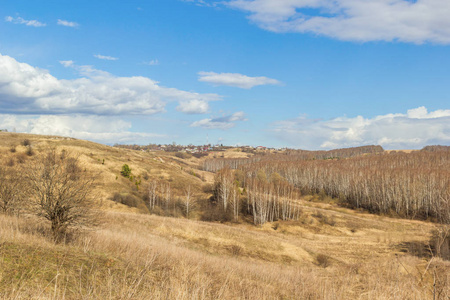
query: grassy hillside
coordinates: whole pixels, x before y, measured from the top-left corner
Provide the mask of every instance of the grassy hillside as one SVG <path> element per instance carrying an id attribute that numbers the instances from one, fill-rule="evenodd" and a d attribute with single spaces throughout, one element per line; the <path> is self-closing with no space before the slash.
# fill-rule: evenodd
<path id="1" fill-rule="evenodd" d="M 393 219 L 359 213 L 322 204 L 309 203 L 304 209 L 303 218 L 297 222 L 277 222 L 260 228 L 248 225 L 215 224 L 190 220 L 120 212 L 108 212 L 103 226 L 95 231 L 77 234 L 66 244 L 54 244 L 42 234 L 44 225 L 15 217 L 0 216 L 0 298 L 111 299 L 431 299 L 433 294 L 440 295 L 435 299 L 446 299 L 450 294 L 449 262 L 431 257 L 425 246 L 435 225 L 429 223 Z"/>
<path id="2" fill-rule="evenodd" d="M 429 242 L 438 225 L 434 223 L 384 217 L 339 207 L 330 202 L 317 202 L 317 197 L 305 196 L 296 203 L 302 210 L 298 221 L 279 221 L 258 226 L 247 223 L 212 223 L 183 218 L 175 218 L 150 215 L 144 205 L 132 208 L 110 199 L 116 193 L 139 196 L 146 182 L 156 179 L 171 183 L 175 193 L 181 193 L 184 186 L 190 183 L 201 197 L 209 197 L 201 191 L 206 182 L 193 174 L 199 161 L 193 158 L 184 160 L 165 153 L 147 153 L 114 148 L 89 142 L 55 137 L 0 133 L 1 164 L 19 168 L 36 158 L 37 154 L 51 148 L 63 149 L 78 155 L 90 172 L 99 176 L 96 191 L 98 205 L 105 211 L 102 223 L 99 228 L 70 232 L 65 243 L 54 244 L 49 237 L 48 224 L 31 216 L 15 217 L 0 214 L 0 299 L 7 299 L 434 299 L 449 299 L 450 293 L 450 262 L 433 256 L 433 244 Z M 129 179 L 120 176 L 121 166 L 126 163 L 136 176 L 141 175 L 143 182 L 139 191 Z M 36 154 L 27 156 L 28 147 L 22 145 L 27 138 Z"/>
<path id="3" fill-rule="evenodd" d="M 26 166 L 27 162 L 33 160 L 35 156 L 51 149 L 64 150 L 73 155 L 78 156 L 85 167 L 96 176 L 96 188 L 95 193 L 98 200 L 98 205 L 107 210 L 123 211 L 148 212 L 146 207 L 141 203 L 134 209 L 111 200 L 116 192 L 123 195 L 133 195 L 142 199 L 149 181 L 156 180 L 171 184 L 173 195 L 182 195 L 184 186 L 191 185 L 197 194 L 202 194 L 202 186 L 208 181 L 212 182 L 213 174 L 206 174 L 201 178 L 204 172 L 194 169 L 199 163 L 195 158 L 185 161 L 164 152 L 142 152 L 116 148 L 87 141 L 60 137 L 0 132 L 0 165 L 11 165 L 15 167 Z M 136 180 L 131 181 L 120 174 L 123 164 L 129 165 Z M 138 190 L 135 185 L 138 175 L 141 182 Z M 27 155 L 29 147 L 33 150 L 33 155 Z M 31 146 L 24 146 L 24 141 L 28 144 Z"/>

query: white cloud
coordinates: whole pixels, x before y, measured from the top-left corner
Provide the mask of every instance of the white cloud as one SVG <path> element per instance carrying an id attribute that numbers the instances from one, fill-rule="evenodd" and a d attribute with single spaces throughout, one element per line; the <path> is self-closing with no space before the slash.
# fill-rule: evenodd
<path id="1" fill-rule="evenodd" d="M 130 131 L 131 127 L 131 123 L 115 118 L 99 116 L 71 115 L 73 116 L 63 115 L 23 116 L 5 115 L 0 113 L 0 128 L 14 129 L 18 132 L 37 134 L 62 136 L 90 140 L 105 143 L 115 143 L 138 142 L 147 143 L 153 138 L 159 138 L 164 136 L 162 135 L 148 133 L 134 132 Z"/>
<path id="2" fill-rule="evenodd" d="M 227 116 L 216 118 L 210 118 L 204 119 L 194 122 L 189 126 L 194 127 L 200 127 L 210 129 L 223 129 L 221 130 L 229 129 L 235 126 L 235 122 L 240 121 L 248 121 L 246 120 L 244 112 L 240 111 Z"/>
<path id="3" fill-rule="evenodd" d="M 118 58 L 110 56 L 106 56 L 98 54 L 94 54 L 96 55 L 92 55 L 95 57 L 102 60 L 107 60 L 114 61 L 118 60 Z"/>
<path id="4" fill-rule="evenodd" d="M 193 3 L 198 6 L 215 7 L 219 4 L 216 2 L 207 2 L 210 0 L 180 0 L 184 2 L 189 2 Z"/>
<path id="5" fill-rule="evenodd" d="M 181 101 L 179 106 L 177 106 L 176 110 L 184 113 L 191 114 L 203 114 L 208 112 L 209 110 L 209 106 L 208 102 L 195 99 L 194 100 L 186 101 Z"/>
<path id="6" fill-rule="evenodd" d="M 249 89 L 255 86 L 264 85 L 276 85 L 281 83 L 277 80 L 265 77 L 251 77 L 244 75 L 236 73 L 226 73 L 204 72 L 199 72 L 199 81 L 211 83 L 215 85 L 223 85 L 242 88 L 245 89 Z"/>
<path id="7" fill-rule="evenodd" d="M 366 118 L 359 116 L 353 118 L 343 117 L 327 120 L 309 119 L 305 116 L 301 116 L 295 119 L 280 121 L 273 124 L 271 130 L 277 137 L 297 147 L 305 149 L 326 149 L 359 146 L 372 144 L 381 145 L 387 149 L 417 149 L 429 144 L 450 144 L 450 110 L 438 110 L 429 112 L 425 107 L 408 110 L 406 114 L 399 113 L 376 116 L 372 118 Z"/>
<path id="8" fill-rule="evenodd" d="M 214 94 L 200 94 L 161 86 L 150 78 L 140 76 L 128 77 L 117 77 L 105 71 L 97 70 L 91 66 L 76 66 L 73 61 L 60 61 L 64 66 L 73 68 L 85 77 L 71 80 L 60 80 L 51 75 L 48 71 L 33 67 L 25 63 L 17 62 L 14 58 L 0 54 L 0 111 L 7 113 L 34 114 L 66 114 L 73 113 L 97 115 L 149 115 L 164 112 L 166 103 L 174 101 L 194 104 L 204 102 L 220 100 L 221 96 Z"/>
<path id="9" fill-rule="evenodd" d="M 60 63 L 61 64 L 65 67 L 72 67 L 74 64 L 75 63 L 71 60 L 67 60 L 69 61 L 59 61 Z"/>
<path id="10" fill-rule="evenodd" d="M 38 27 L 43 27 L 47 25 L 44 23 L 42 23 L 36 20 L 26 20 L 21 17 L 16 17 L 16 18 L 9 16 L 5 17 L 5 19 L 6 22 L 10 22 L 16 24 L 23 24 L 27 26 Z"/>
<path id="11" fill-rule="evenodd" d="M 159 61 L 156 59 L 153 60 L 145 62 L 143 62 L 143 64 L 151 66 L 159 65 Z"/>
<path id="12" fill-rule="evenodd" d="M 238 9 L 249 13 L 249 19 L 263 29 L 275 32 L 288 32 L 311 33 L 330 37 L 342 40 L 359 41 L 396 41 L 418 43 L 430 42 L 446 44 L 450 43 L 450 1 L 444 0 L 371 0 L 360 1 L 350 0 L 229 0 L 224 4 L 229 7 Z"/>
<path id="13" fill-rule="evenodd" d="M 79 26 L 79 24 L 78 23 L 65 20 L 58 19 L 57 22 L 57 24 L 62 26 L 71 27 L 75 28 Z"/>

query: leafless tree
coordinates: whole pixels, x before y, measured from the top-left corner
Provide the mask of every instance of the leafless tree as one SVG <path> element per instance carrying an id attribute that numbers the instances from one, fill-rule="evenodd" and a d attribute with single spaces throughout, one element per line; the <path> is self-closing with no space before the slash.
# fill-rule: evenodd
<path id="1" fill-rule="evenodd" d="M 239 166 L 248 178 L 257 178 L 262 169 L 268 178 L 276 172 L 289 184 L 307 193 L 320 193 L 337 198 L 355 208 L 364 208 L 373 212 L 388 213 L 394 213 L 401 217 L 422 219 L 431 218 L 445 224 L 450 224 L 450 151 L 417 151 L 412 153 L 374 154 L 352 157 L 346 159 L 308 160 L 295 160 L 287 155 L 283 159 L 279 156 L 266 156 L 263 161 L 251 163 Z"/>
<path id="2" fill-rule="evenodd" d="M 239 218 L 240 198 L 239 187 L 235 187 L 232 191 L 231 201 L 231 205 L 235 222 L 236 222 L 240 219 Z"/>
<path id="3" fill-rule="evenodd" d="M 154 210 L 155 206 L 157 205 L 157 201 L 158 197 L 157 192 L 158 183 L 156 180 L 152 180 L 149 184 L 149 189 L 148 187 L 149 195 L 149 206 L 150 210 Z"/>
<path id="4" fill-rule="evenodd" d="M 94 176 L 91 176 L 85 169 L 81 168 L 78 158 L 70 155 L 60 155 L 54 150 L 40 156 L 28 166 L 25 176 L 29 189 L 30 211 L 39 217 L 44 219 L 50 222 L 52 234 L 55 240 L 59 241 L 66 233 L 69 227 L 79 228 L 83 226 L 88 226 L 96 223 L 98 215 L 93 211 L 93 200 L 92 193 L 94 185 Z"/>
<path id="5" fill-rule="evenodd" d="M 21 208 L 20 204 L 23 197 L 23 190 L 24 192 L 23 181 L 20 176 L 21 172 L 11 168 L 0 168 L 0 212 L 7 214 L 17 213 Z"/>
<path id="6" fill-rule="evenodd" d="M 232 171 L 228 168 L 224 168 L 217 173 L 215 179 L 215 185 L 216 197 L 224 211 L 227 211 L 229 202 L 232 194 L 232 190 L 234 189 L 234 179 Z"/>
<path id="7" fill-rule="evenodd" d="M 188 185 L 185 189 L 185 194 L 183 199 L 183 203 L 185 210 L 187 219 L 188 217 L 189 219 L 189 214 L 190 212 L 194 207 L 196 203 L 196 200 L 193 194 L 191 187 L 191 185 Z"/>

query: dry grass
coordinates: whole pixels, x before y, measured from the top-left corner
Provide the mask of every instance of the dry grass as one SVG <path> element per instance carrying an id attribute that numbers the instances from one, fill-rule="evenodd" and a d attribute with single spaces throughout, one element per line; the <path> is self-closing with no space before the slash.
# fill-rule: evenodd
<path id="1" fill-rule="evenodd" d="M 398 242 L 413 239 L 426 239 L 433 225 L 427 223 L 391 220 L 376 218 L 358 222 L 358 232 L 353 234 L 336 215 L 337 222 L 330 232 L 322 231 L 309 224 L 281 222 L 276 230 L 269 226 L 261 228 L 243 225 L 212 224 L 189 220 L 125 213 L 109 212 L 105 223 L 101 229 L 77 235 L 65 245 L 54 245 L 44 236 L 45 226 L 14 217 L 0 216 L 0 298 L 113 299 L 431 299 L 433 292 L 433 280 L 437 279 L 436 294 L 440 293 L 440 300 L 450 296 L 450 277 L 445 273 L 450 267 L 450 263 L 434 258 L 428 266 L 429 259 L 416 257 L 399 251 Z M 376 224 L 385 230 L 371 229 L 372 223 Z M 336 227 L 342 231 L 340 235 L 335 232 Z M 362 217 L 349 215 L 349 219 Z"/>
<path id="2" fill-rule="evenodd" d="M 431 223 L 388 218 L 337 207 L 332 203 L 298 201 L 303 213 L 300 220 L 293 222 L 279 222 L 258 227 L 247 224 L 222 224 L 138 214 L 138 210 L 107 200 L 114 192 L 129 193 L 132 187 L 127 179 L 122 178 L 119 174 L 122 164 L 127 163 L 137 175 L 146 171 L 150 180 L 164 178 L 171 181 L 174 189 L 188 183 L 200 188 L 201 180 L 184 172 L 176 161 L 162 153 L 147 153 L 115 148 L 78 140 L 5 133 L 0 133 L 1 164 L 14 157 L 15 167 L 24 164 L 35 157 L 23 157 L 26 149 L 20 142 L 28 138 L 36 153 L 54 147 L 76 153 L 98 176 L 99 206 L 107 210 L 105 223 L 98 230 L 69 234 L 66 244 L 55 244 L 49 241 L 47 225 L 29 217 L 0 216 L 0 299 L 419 299 L 433 299 L 433 292 L 438 300 L 450 297 L 450 262 L 431 257 L 424 248 L 435 226 Z M 9 151 L 15 145 L 16 152 Z M 20 163 L 15 157 L 25 160 Z"/>
<path id="3" fill-rule="evenodd" d="M 131 167 L 133 177 L 141 176 L 140 192 L 146 189 L 148 182 L 152 180 L 160 180 L 171 183 L 172 195 L 183 195 L 185 186 L 191 185 L 197 194 L 208 197 L 202 193 L 203 181 L 189 172 L 194 166 L 198 165 L 198 161 L 192 163 L 192 166 L 187 167 L 177 162 L 172 155 L 161 152 L 145 152 L 116 148 L 87 141 L 60 137 L 0 132 L 0 164 L 5 166 L 13 162 L 14 166 L 22 166 L 35 157 L 26 155 L 27 147 L 22 144 L 27 139 L 36 155 L 49 149 L 64 150 L 79 157 L 80 161 L 97 177 L 96 181 L 97 185 L 95 192 L 97 196 L 99 205 L 104 210 L 131 212 L 147 212 L 145 207 L 136 208 L 128 207 L 110 200 L 114 193 L 120 193 L 124 194 L 136 192 L 136 186 L 128 179 L 121 176 L 120 172 L 123 165 L 127 164 Z M 195 170 L 208 181 L 213 181 L 213 175 Z M 11 152 L 11 147 L 15 147 L 15 152 Z"/>

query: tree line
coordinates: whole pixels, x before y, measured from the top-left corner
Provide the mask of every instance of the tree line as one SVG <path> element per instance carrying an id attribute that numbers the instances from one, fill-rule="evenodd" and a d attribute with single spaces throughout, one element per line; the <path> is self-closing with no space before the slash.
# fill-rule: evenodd
<path id="1" fill-rule="evenodd" d="M 308 160 L 288 161 L 268 160 L 246 164 L 239 166 L 240 170 L 251 177 L 256 177 L 259 172 L 263 172 L 268 177 L 275 173 L 279 174 L 289 183 L 304 193 L 318 193 L 323 192 L 332 197 L 338 198 L 344 203 L 352 207 L 367 209 L 372 212 L 388 214 L 393 213 L 402 217 L 424 219 L 431 218 L 444 223 L 450 223 L 450 151 L 429 152 L 425 151 L 417 151 L 412 153 L 396 153 L 381 155 L 370 155 L 338 160 Z"/>
<path id="2" fill-rule="evenodd" d="M 245 217 L 250 216 L 252 221 L 255 225 L 262 225 L 268 222 L 273 222 L 279 220 L 295 220 L 299 218 L 300 214 L 300 210 L 295 200 L 299 198 L 299 190 L 289 183 L 279 175 L 274 172 L 269 179 L 264 173 L 260 172 L 255 176 L 247 177 L 244 173 L 237 171 L 233 171 L 228 168 L 224 168 L 216 173 L 212 199 L 218 210 L 224 215 L 230 215 L 235 222 L 239 221 L 241 217 Z"/>
<path id="3" fill-rule="evenodd" d="M 181 192 L 179 190 L 176 195 L 169 182 L 155 179 L 149 182 L 148 185 L 146 198 L 147 206 L 150 212 L 161 215 L 170 215 L 175 216 L 181 213 L 185 217 L 189 218 L 193 211 L 197 209 L 198 201 L 198 196 L 196 190 L 189 184 L 184 187 Z"/>

